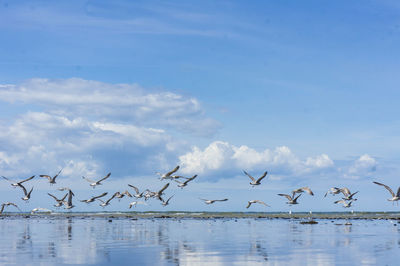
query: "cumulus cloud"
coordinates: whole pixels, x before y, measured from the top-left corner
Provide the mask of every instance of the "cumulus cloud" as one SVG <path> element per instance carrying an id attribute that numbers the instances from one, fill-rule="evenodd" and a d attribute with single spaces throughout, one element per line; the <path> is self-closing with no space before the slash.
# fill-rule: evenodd
<path id="1" fill-rule="evenodd" d="M 376 170 L 377 166 L 377 164 L 376 160 L 369 155 L 365 154 L 361 156 L 348 168 L 348 172 L 346 173 L 346 177 L 350 178 L 359 179 L 357 178 L 367 177 L 371 176 Z"/>
<path id="2" fill-rule="evenodd" d="M 223 141 L 214 141 L 203 150 L 195 146 L 191 151 L 179 157 L 180 163 L 182 166 L 182 172 L 187 173 L 201 173 L 233 169 L 272 170 L 275 174 L 290 175 L 301 175 L 332 167 L 334 166 L 333 161 L 325 154 L 314 157 L 310 157 L 305 160 L 299 159 L 288 147 L 284 146 L 278 147 L 273 150 L 266 149 L 261 152 L 244 145 L 238 147 Z"/>

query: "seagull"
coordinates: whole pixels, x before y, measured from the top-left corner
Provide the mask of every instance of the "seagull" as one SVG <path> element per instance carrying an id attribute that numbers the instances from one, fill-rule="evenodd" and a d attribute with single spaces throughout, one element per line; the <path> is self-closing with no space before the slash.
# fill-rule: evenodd
<path id="1" fill-rule="evenodd" d="M 266 173 L 265 171 L 263 175 L 256 180 L 256 179 L 245 171 L 243 169 L 244 174 L 245 174 L 253 181 L 249 183 L 251 184 L 249 185 L 256 186 L 254 185 L 258 185 L 262 184 L 260 183 L 262 179 L 266 176 L 268 172 L 266 170 Z"/>
<path id="2" fill-rule="evenodd" d="M 146 202 L 149 198 L 155 197 L 156 193 L 157 192 L 153 192 L 147 189 L 144 191 L 144 195 L 143 195 L 145 199 Z"/>
<path id="3" fill-rule="evenodd" d="M 172 196 L 168 198 L 169 199 L 165 201 L 161 198 L 162 203 L 161 203 L 164 207 L 168 205 L 171 198 L 175 196 L 173 194 Z"/>
<path id="4" fill-rule="evenodd" d="M 162 187 L 162 189 L 157 192 L 155 192 L 154 197 L 160 198 L 162 195 L 164 190 L 167 189 L 170 183 L 168 183 Z"/>
<path id="5" fill-rule="evenodd" d="M 159 175 L 160 175 L 160 180 L 168 179 L 172 179 L 176 178 L 176 176 L 172 177 L 172 173 L 173 175 L 180 167 L 179 165 L 174 168 L 174 169 L 167 173 L 163 174 L 162 174 L 158 172 L 155 173 Z"/>
<path id="6" fill-rule="evenodd" d="M 98 198 L 97 200 L 101 202 L 100 206 L 104 207 L 109 205 L 112 199 L 114 199 L 116 197 L 116 193 L 120 193 L 118 192 L 117 192 L 113 194 L 113 196 L 106 201 L 105 202 L 102 200 Z"/>
<path id="7" fill-rule="evenodd" d="M 333 187 L 331 188 L 325 193 L 324 198 L 326 197 L 328 193 L 334 195 L 339 194 L 341 191 L 341 189 L 336 187 Z"/>
<path id="8" fill-rule="evenodd" d="M 11 180 L 4 176 L 2 176 L 5 180 L 9 181 L 14 188 L 19 186 L 19 184 L 21 184 L 30 180 L 34 178 L 36 176 L 34 175 L 28 178 L 18 182 L 13 180 Z"/>
<path id="9" fill-rule="evenodd" d="M 55 196 L 49 193 L 47 194 L 52 197 L 52 198 L 58 203 L 52 206 L 57 207 L 61 207 L 64 203 L 66 196 L 67 198 L 68 193 L 67 193 L 62 197 L 64 198 L 59 199 Z"/>
<path id="10" fill-rule="evenodd" d="M 65 207 L 65 209 L 70 209 L 74 207 L 75 207 L 72 202 L 72 197 L 75 196 L 73 192 L 72 192 L 70 188 L 66 187 L 62 188 L 60 188 L 57 190 L 63 191 L 68 190 L 68 199 L 67 201 L 63 201 L 63 203 Z"/>
<path id="11" fill-rule="evenodd" d="M 141 204 L 146 205 L 148 204 L 142 201 L 134 201 L 129 204 L 129 208 L 132 208 L 132 206 L 136 207 L 137 204 Z"/>
<path id="12" fill-rule="evenodd" d="M 342 192 L 344 196 L 345 197 L 341 199 L 348 200 L 352 200 L 354 195 L 358 193 L 358 191 L 354 193 L 351 193 L 349 189 L 346 187 L 343 188 L 342 189 L 341 187 L 340 192 Z M 356 200 L 358 199 L 353 199 Z"/>
<path id="13" fill-rule="evenodd" d="M 130 184 L 127 185 L 134 189 L 136 194 L 134 195 L 133 196 L 133 197 L 138 198 L 142 198 L 143 196 L 143 192 L 141 193 L 139 193 L 139 189 L 136 187 Z"/>
<path id="14" fill-rule="evenodd" d="M 344 208 L 348 208 L 352 206 L 351 205 L 354 200 L 355 199 L 349 200 L 351 201 L 347 201 L 343 199 L 341 200 L 339 200 L 334 202 L 335 204 L 340 203 L 342 203 Z"/>
<path id="15" fill-rule="evenodd" d="M 309 187 L 301 187 L 303 188 L 299 188 L 292 191 L 292 193 L 296 194 L 297 193 L 301 193 L 306 192 L 311 195 L 313 196 L 314 194 Z"/>
<path id="16" fill-rule="evenodd" d="M 10 202 L 6 202 L 6 203 L 1 204 L 0 213 L 1 214 L 3 213 L 4 209 L 6 206 L 10 206 L 10 205 L 15 207 L 20 211 L 21 211 L 19 207 L 14 203 Z"/>
<path id="17" fill-rule="evenodd" d="M 258 200 L 250 200 L 249 202 L 248 200 L 248 205 L 245 207 L 248 208 L 254 203 L 257 203 L 262 204 L 268 207 L 270 206 L 268 205 L 262 201 Z"/>
<path id="18" fill-rule="evenodd" d="M 48 179 L 49 183 L 52 185 L 56 183 L 55 181 L 56 179 L 59 175 L 61 173 L 62 169 L 56 174 L 56 175 L 52 177 L 48 175 L 40 175 L 40 177 L 44 177 Z"/>
<path id="19" fill-rule="evenodd" d="M 89 199 L 85 200 L 79 200 L 82 202 L 89 203 L 93 202 L 97 199 L 105 196 L 109 193 L 105 192 L 100 195 L 96 196 L 95 196 Z"/>
<path id="20" fill-rule="evenodd" d="M 118 192 L 116 192 L 114 193 L 113 197 L 115 197 L 119 199 L 123 198 L 125 196 L 132 197 L 132 196 L 127 190 L 122 193 Z"/>
<path id="21" fill-rule="evenodd" d="M 292 193 L 292 196 L 291 196 L 287 194 L 278 194 L 279 196 L 283 196 L 287 198 L 288 200 L 289 201 L 285 203 L 292 205 L 298 204 L 297 199 L 303 194 L 299 194 L 297 197 L 293 197 L 295 196 L 295 193 Z"/>
<path id="22" fill-rule="evenodd" d="M 22 188 L 24 193 L 24 197 L 22 198 L 21 199 L 25 201 L 28 201 L 30 199 L 32 191 L 33 191 L 33 186 L 29 192 L 28 193 L 26 189 L 23 185 L 19 184 L 17 185 Z"/>
<path id="23" fill-rule="evenodd" d="M 192 176 L 194 177 L 189 178 L 183 182 L 177 181 L 179 180 L 173 180 L 178 183 L 179 183 L 178 186 L 178 187 L 182 188 L 186 186 L 190 181 L 194 180 L 197 176 L 197 175 Z"/>
<path id="24" fill-rule="evenodd" d="M 221 202 L 229 200 L 227 198 L 223 199 L 218 199 L 212 200 L 204 199 L 200 198 L 200 200 L 202 200 L 207 204 L 212 204 L 216 202 Z"/>
<path id="25" fill-rule="evenodd" d="M 99 180 L 98 181 L 94 181 L 83 176 L 81 177 L 92 184 L 89 185 L 92 186 L 94 188 L 98 185 L 102 185 L 101 182 L 108 178 L 111 174 L 111 172 L 106 175 L 106 176 Z"/>
<path id="26" fill-rule="evenodd" d="M 52 213 L 52 211 L 48 209 L 39 207 L 37 208 L 32 209 L 31 213 L 33 214 L 37 212 Z"/>
<path id="27" fill-rule="evenodd" d="M 378 184 L 376 185 L 384 186 L 390 193 L 392 197 L 392 198 L 386 200 L 394 202 L 396 201 L 399 201 L 400 199 L 400 186 L 398 189 L 396 194 L 394 193 L 390 187 L 384 184 L 377 182 L 373 181 L 373 183 Z"/>

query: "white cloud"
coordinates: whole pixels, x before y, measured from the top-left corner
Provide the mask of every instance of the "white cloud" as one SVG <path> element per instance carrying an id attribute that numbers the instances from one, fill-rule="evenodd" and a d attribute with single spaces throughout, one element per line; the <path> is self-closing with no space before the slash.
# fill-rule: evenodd
<path id="1" fill-rule="evenodd" d="M 182 166 L 182 172 L 187 173 L 202 173 L 230 169 L 272 169 L 277 174 L 283 174 L 300 175 L 317 170 L 324 169 L 334 166 L 333 162 L 325 153 L 314 158 L 309 157 L 304 161 L 300 160 L 288 147 L 284 146 L 278 147 L 273 150 L 267 149 L 261 151 L 257 151 L 244 145 L 238 147 L 222 141 L 215 141 L 203 150 L 197 147 L 193 147 L 191 151 L 179 157 L 180 163 Z"/>
<path id="2" fill-rule="evenodd" d="M 361 156 L 349 167 L 348 172 L 346 175 L 346 177 L 355 179 L 363 177 L 369 177 L 370 175 L 376 171 L 377 164 L 376 160 L 367 154 L 365 154 Z"/>

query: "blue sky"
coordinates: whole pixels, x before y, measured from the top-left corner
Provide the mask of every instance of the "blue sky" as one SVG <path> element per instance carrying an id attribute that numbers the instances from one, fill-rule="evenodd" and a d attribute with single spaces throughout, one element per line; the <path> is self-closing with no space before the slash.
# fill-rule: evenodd
<path id="1" fill-rule="evenodd" d="M 154 189 L 162 185 L 153 172 L 170 170 L 177 164 L 181 165 L 180 173 L 187 175 L 198 174 L 198 179 L 183 190 L 170 186 L 168 195 L 175 194 L 176 203 L 163 209 L 156 201 L 140 210 L 222 210 L 243 211 L 246 201 L 256 197 L 269 203 L 275 211 L 289 209 L 276 193 L 288 192 L 299 186 L 309 185 L 319 196 L 304 198 L 296 210 L 343 210 L 332 204 L 333 199 L 318 200 L 331 186 L 348 186 L 352 191 L 360 190 L 356 210 L 398 210 L 385 200 L 389 192 L 371 183 L 375 179 L 396 188 L 399 184 L 398 173 L 400 121 L 398 117 L 399 82 L 400 6 L 396 1 L 251 1 L 204 1 L 200 3 L 187 1 L 0 1 L 0 112 L 0 171 L 2 175 L 18 179 L 34 174 L 55 173 L 63 167 L 59 185 L 70 185 L 83 197 L 105 191 L 124 190 L 127 183 Z M 56 190 L 41 180 L 34 180 L 39 195 L 23 208 L 48 206 L 46 192 Z M 112 177 L 94 192 L 80 176 L 100 177 L 111 171 Z M 252 189 L 242 169 L 257 175 L 268 169 L 269 174 L 261 186 Z M 229 202 L 210 207 L 204 206 L 197 197 L 226 197 L 230 198 Z M 0 189 L 7 195 L 1 201 L 11 201 L 19 195 L 5 181 L 0 183 Z M 124 210 L 130 201 L 126 200 L 109 207 Z M 86 206 L 78 205 L 76 210 L 84 210 Z M 255 211 L 265 210 L 256 206 Z"/>

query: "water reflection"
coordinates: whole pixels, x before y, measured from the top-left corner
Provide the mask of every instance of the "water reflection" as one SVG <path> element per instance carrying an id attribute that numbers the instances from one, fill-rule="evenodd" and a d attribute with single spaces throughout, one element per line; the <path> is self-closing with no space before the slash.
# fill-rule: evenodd
<path id="1" fill-rule="evenodd" d="M 386 221 L 353 221 L 351 226 L 341 222 L 320 221 L 315 225 L 301 225 L 298 220 L 240 219 L 216 219 L 212 220 L 190 219 L 141 219 L 137 220 L 101 218 L 40 218 L 32 217 L 28 219 L 20 218 L 0 219 L 0 264 L 87 264 L 109 265 L 120 264 L 151 265 L 235 265 L 296 264 L 329 265 L 342 264 L 389 264 L 395 260 L 400 248 L 400 234 L 398 226 Z"/>

